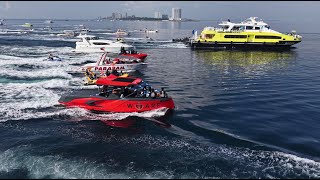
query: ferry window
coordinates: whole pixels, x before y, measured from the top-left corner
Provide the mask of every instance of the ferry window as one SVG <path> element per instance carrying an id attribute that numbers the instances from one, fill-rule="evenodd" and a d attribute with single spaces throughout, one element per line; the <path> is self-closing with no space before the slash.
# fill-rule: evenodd
<path id="1" fill-rule="evenodd" d="M 246 26 L 247 31 L 248 30 L 252 30 L 253 28 L 253 26 Z"/>
<path id="2" fill-rule="evenodd" d="M 109 43 L 97 42 L 92 43 L 95 45 L 109 45 Z"/>
<path id="3" fill-rule="evenodd" d="M 254 38 L 259 39 L 281 39 L 281 37 L 279 36 L 257 36 Z"/>
<path id="4" fill-rule="evenodd" d="M 212 39 L 213 38 L 215 34 L 205 34 L 205 38 L 208 39 Z"/>
<path id="5" fill-rule="evenodd" d="M 224 26 L 223 29 L 228 29 L 230 27 L 228 26 Z"/>
<path id="6" fill-rule="evenodd" d="M 262 36 L 258 35 L 254 37 L 257 39 L 281 39 L 281 37 L 277 36 Z"/>
<path id="7" fill-rule="evenodd" d="M 224 38 L 247 38 L 247 35 L 225 35 Z"/>
<path id="8" fill-rule="evenodd" d="M 257 30 L 260 30 L 260 27 L 256 27 L 253 29 Z"/>

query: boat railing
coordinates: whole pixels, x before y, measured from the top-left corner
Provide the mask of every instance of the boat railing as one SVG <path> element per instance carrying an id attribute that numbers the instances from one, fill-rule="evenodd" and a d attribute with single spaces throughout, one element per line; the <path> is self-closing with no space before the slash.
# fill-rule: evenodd
<path id="1" fill-rule="evenodd" d="M 240 33 L 245 31 L 243 30 L 230 30 L 220 29 L 216 31 L 220 33 L 222 32 L 231 33 Z"/>
<path id="2" fill-rule="evenodd" d="M 215 30 L 215 28 L 213 27 L 205 27 L 204 30 Z"/>

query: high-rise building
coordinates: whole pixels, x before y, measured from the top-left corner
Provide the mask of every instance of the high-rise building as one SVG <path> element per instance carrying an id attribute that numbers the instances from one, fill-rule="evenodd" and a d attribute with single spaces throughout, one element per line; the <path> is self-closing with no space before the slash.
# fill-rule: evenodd
<path id="1" fill-rule="evenodd" d="M 164 14 L 162 15 L 162 19 L 164 19 L 168 20 L 168 18 L 169 20 L 168 15 Z"/>
<path id="2" fill-rule="evenodd" d="M 116 15 L 116 13 L 112 13 L 112 19 L 115 19 Z"/>
<path id="3" fill-rule="evenodd" d="M 171 20 L 181 20 L 181 9 L 179 8 L 172 8 L 172 13 Z"/>
<path id="4" fill-rule="evenodd" d="M 155 12 L 155 14 L 154 18 L 158 18 L 161 19 L 162 17 L 161 13 L 159 12 Z"/>
<path id="5" fill-rule="evenodd" d="M 122 18 L 122 14 L 120 13 L 115 13 L 115 19 L 121 19 Z"/>

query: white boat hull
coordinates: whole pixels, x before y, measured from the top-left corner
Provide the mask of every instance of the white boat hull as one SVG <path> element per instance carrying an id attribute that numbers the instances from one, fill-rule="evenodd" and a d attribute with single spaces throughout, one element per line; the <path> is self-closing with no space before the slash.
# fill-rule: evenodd
<path id="1" fill-rule="evenodd" d="M 129 72 L 140 71 L 148 64 L 146 63 L 141 63 L 123 64 L 117 64 L 113 65 L 109 64 L 109 65 L 98 66 L 94 63 L 95 64 L 90 63 L 81 67 L 81 71 L 84 72 L 86 71 L 86 69 L 91 67 L 91 71 L 95 73 L 107 72 L 105 71 L 109 70 L 110 72 L 113 70 L 117 70 L 118 72 L 122 71 L 123 72 Z"/>
<path id="2" fill-rule="evenodd" d="M 120 50 L 122 49 L 119 47 L 79 47 L 75 49 L 75 52 L 81 52 L 94 53 L 101 52 L 99 53 L 104 52 L 118 53 L 122 52 Z M 104 50 L 100 49 L 103 48 L 104 48 Z"/>
<path id="3" fill-rule="evenodd" d="M 97 38 L 97 37 L 90 35 L 80 35 L 77 37 L 81 38 L 81 41 L 76 42 L 76 45 L 75 52 L 88 52 L 86 53 L 95 52 L 103 52 L 120 53 L 121 51 L 121 47 L 122 47 L 126 50 L 132 49 L 135 48 L 131 45 L 125 44 L 120 42 L 116 42 L 111 40 L 102 40 Z"/>

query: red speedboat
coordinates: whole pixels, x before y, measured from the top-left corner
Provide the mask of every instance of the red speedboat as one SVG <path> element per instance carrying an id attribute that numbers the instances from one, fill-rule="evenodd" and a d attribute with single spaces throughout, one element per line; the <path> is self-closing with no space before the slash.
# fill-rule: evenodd
<path id="1" fill-rule="evenodd" d="M 143 61 L 147 56 L 147 54 L 143 53 L 139 53 L 133 49 L 128 50 L 128 51 L 123 48 L 121 48 L 121 52 L 120 55 L 123 56 L 132 57 L 140 59 Z"/>
<path id="2" fill-rule="evenodd" d="M 147 54 L 143 53 L 136 53 L 132 54 L 128 53 L 123 53 L 119 55 L 124 56 L 137 58 L 143 60 L 148 56 Z"/>
<path id="3" fill-rule="evenodd" d="M 96 81 L 96 85 L 103 86 L 101 91 L 99 86 L 100 93 L 93 95 L 84 94 L 78 95 L 75 93 L 69 96 L 64 96 L 59 99 L 59 102 L 67 107 L 78 107 L 93 111 L 104 112 L 141 112 L 153 110 L 157 109 L 162 108 L 174 109 L 174 103 L 171 97 L 168 97 L 164 91 L 160 92 L 154 89 L 140 78 L 130 77 L 120 77 L 112 75 L 106 77 L 100 78 Z M 160 94 L 162 95 L 160 98 Z"/>

